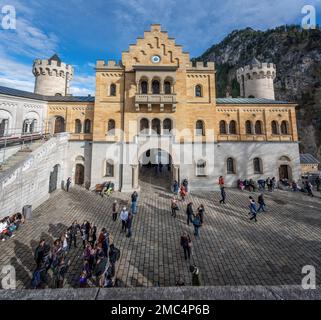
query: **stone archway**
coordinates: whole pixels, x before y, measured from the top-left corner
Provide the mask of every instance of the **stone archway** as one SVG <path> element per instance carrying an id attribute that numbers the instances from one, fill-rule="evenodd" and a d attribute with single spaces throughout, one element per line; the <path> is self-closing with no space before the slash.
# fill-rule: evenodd
<path id="1" fill-rule="evenodd" d="M 63 117 L 59 116 L 55 118 L 54 127 L 54 134 L 65 132 L 65 121 Z"/>

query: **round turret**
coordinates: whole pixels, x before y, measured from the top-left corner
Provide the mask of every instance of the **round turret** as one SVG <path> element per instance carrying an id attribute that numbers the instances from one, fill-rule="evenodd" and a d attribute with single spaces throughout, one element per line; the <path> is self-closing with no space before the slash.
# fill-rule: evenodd
<path id="1" fill-rule="evenodd" d="M 274 85 L 274 80 L 276 77 L 276 66 L 271 63 L 262 63 L 258 60 L 255 57 L 248 65 L 237 70 L 237 81 L 239 82 L 241 91 L 241 97 L 248 98 L 262 98 L 275 100 Z"/>
<path id="2" fill-rule="evenodd" d="M 33 66 L 33 73 L 35 77 L 35 86 L 34 93 L 49 96 L 65 96 L 69 94 L 69 89 L 70 81 L 72 80 L 74 71 L 73 66 L 63 63 L 56 53 L 54 56 L 47 60 L 35 59 Z"/>

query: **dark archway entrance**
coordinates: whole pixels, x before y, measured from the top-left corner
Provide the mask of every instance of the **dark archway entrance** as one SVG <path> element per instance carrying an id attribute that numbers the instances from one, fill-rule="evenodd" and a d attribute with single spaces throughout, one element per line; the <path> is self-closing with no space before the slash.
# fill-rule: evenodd
<path id="1" fill-rule="evenodd" d="M 82 164 L 78 164 L 76 165 L 75 180 L 75 184 L 78 185 L 83 185 L 84 183 L 84 173 L 85 169 L 83 165 Z"/>
<path id="2" fill-rule="evenodd" d="M 60 117 L 56 117 L 55 122 L 54 132 L 55 134 L 65 132 L 65 122 L 64 118 L 59 116 Z"/>
<path id="3" fill-rule="evenodd" d="M 165 151 L 161 149 L 150 149 L 142 154 L 139 160 L 139 179 L 141 182 L 150 183 L 159 186 L 163 186 L 168 189 L 172 183 L 172 172 L 173 168 L 171 155 Z"/>
<path id="4" fill-rule="evenodd" d="M 52 172 L 50 173 L 49 188 L 49 193 L 53 193 L 56 189 L 57 190 L 58 177 L 59 171 L 59 165 L 55 165 Z"/>
<path id="5" fill-rule="evenodd" d="M 291 180 L 292 178 L 292 171 L 290 166 L 288 165 L 280 165 L 279 170 L 279 178 L 280 180 L 283 179 Z"/>

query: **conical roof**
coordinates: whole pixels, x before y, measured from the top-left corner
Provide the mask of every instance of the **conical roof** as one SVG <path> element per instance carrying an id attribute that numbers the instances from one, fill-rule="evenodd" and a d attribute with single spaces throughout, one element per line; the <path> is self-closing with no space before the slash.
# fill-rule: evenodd
<path id="1" fill-rule="evenodd" d="M 255 56 L 250 62 L 249 64 L 254 65 L 260 65 L 261 63 Z"/>
<path id="2" fill-rule="evenodd" d="M 51 61 L 57 61 L 58 64 L 62 63 L 61 62 L 61 60 L 57 54 L 55 54 L 48 60 Z"/>

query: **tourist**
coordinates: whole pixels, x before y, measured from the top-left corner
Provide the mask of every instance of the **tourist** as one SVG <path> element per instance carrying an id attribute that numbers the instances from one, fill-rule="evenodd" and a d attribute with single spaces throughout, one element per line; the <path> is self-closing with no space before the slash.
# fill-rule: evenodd
<path id="1" fill-rule="evenodd" d="M 241 191 L 243 191 L 245 188 L 244 184 L 242 180 L 240 180 L 238 186 Z"/>
<path id="2" fill-rule="evenodd" d="M 69 250 L 71 249 L 72 242 L 74 242 L 74 246 L 76 249 L 77 245 L 77 234 L 79 230 L 80 232 L 80 227 L 77 221 L 74 221 L 72 225 L 68 230 L 68 232 Z"/>
<path id="3" fill-rule="evenodd" d="M 109 257 L 109 261 L 113 264 L 114 264 L 119 260 L 120 256 L 120 250 L 113 245 L 115 244 L 110 244 Z"/>
<path id="4" fill-rule="evenodd" d="M 221 192 L 221 197 L 220 204 L 226 204 L 225 199 L 226 201 L 226 195 L 225 188 L 224 186 L 220 188 Z"/>
<path id="5" fill-rule="evenodd" d="M 131 229 L 132 227 L 133 214 L 130 212 L 129 211 L 128 217 L 126 223 L 126 225 L 128 232 L 126 237 L 130 238 L 132 235 Z"/>
<path id="6" fill-rule="evenodd" d="M 204 217 L 205 209 L 202 203 L 198 208 L 197 211 L 200 217 L 200 219 L 201 225 L 202 225 L 204 221 Z"/>
<path id="7" fill-rule="evenodd" d="M 82 272 L 80 276 L 79 283 L 80 288 L 87 288 L 88 286 L 88 280 L 86 272 Z"/>
<path id="8" fill-rule="evenodd" d="M 274 190 L 276 186 L 276 179 L 274 176 L 271 180 L 271 191 L 275 191 Z"/>
<path id="9" fill-rule="evenodd" d="M 224 184 L 224 180 L 223 176 L 220 176 L 219 179 L 219 185 L 221 190 L 223 188 L 225 183 Z"/>
<path id="10" fill-rule="evenodd" d="M 66 185 L 66 190 L 68 193 L 70 188 L 71 182 L 71 178 L 70 176 L 67 180 Z"/>
<path id="11" fill-rule="evenodd" d="M 102 230 L 103 235 L 102 248 L 105 257 L 108 257 L 109 241 L 109 235 L 106 229 L 104 227 Z"/>
<path id="12" fill-rule="evenodd" d="M 179 184 L 177 180 L 175 180 L 173 186 L 173 192 L 177 195 L 178 195 L 179 189 Z"/>
<path id="13" fill-rule="evenodd" d="M 128 212 L 126 207 L 123 207 L 123 208 L 120 214 L 120 218 L 122 223 L 122 232 L 124 231 L 126 234 L 126 224 L 128 217 Z"/>
<path id="14" fill-rule="evenodd" d="M 189 183 L 187 179 L 188 178 L 185 178 L 182 183 L 183 187 L 184 185 L 185 191 L 187 194 L 188 192 L 188 187 Z"/>
<path id="15" fill-rule="evenodd" d="M 315 178 L 315 182 L 317 189 L 317 191 L 321 191 L 321 180 L 320 176 L 317 176 L 316 180 Z"/>
<path id="16" fill-rule="evenodd" d="M 266 181 L 266 185 L 267 185 L 269 191 L 272 191 L 272 182 L 269 176 Z"/>
<path id="17" fill-rule="evenodd" d="M 137 212 L 137 204 L 138 194 L 135 190 L 131 197 L 132 204 L 131 205 L 131 212 L 132 214 L 136 214 Z"/>
<path id="18" fill-rule="evenodd" d="M 39 244 L 36 249 L 35 251 L 34 258 L 37 265 L 37 269 L 39 269 L 41 266 L 43 261 L 45 249 L 45 240 L 43 239 L 41 240 L 40 240 Z"/>
<path id="19" fill-rule="evenodd" d="M 176 217 L 176 212 L 179 211 L 178 202 L 177 204 L 177 199 L 174 197 L 171 202 L 171 210 L 172 214 L 171 214 L 175 219 Z"/>
<path id="20" fill-rule="evenodd" d="M 92 246 L 94 246 L 97 240 L 97 228 L 98 227 L 94 226 L 90 228 L 90 242 Z"/>
<path id="21" fill-rule="evenodd" d="M 115 200 L 112 207 L 112 218 L 114 222 L 117 220 L 118 210 L 119 208 L 117 200 Z"/>
<path id="22" fill-rule="evenodd" d="M 85 220 L 82 225 L 80 229 L 81 231 L 81 235 L 83 242 L 83 248 L 85 248 L 86 242 L 90 241 L 89 240 L 90 226 L 89 222 Z"/>
<path id="23" fill-rule="evenodd" d="M 190 271 L 192 274 L 192 286 L 201 286 L 200 272 L 198 268 L 194 265 L 195 266 L 190 266 Z"/>
<path id="24" fill-rule="evenodd" d="M 312 192 L 313 188 L 312 184 L 308 181 L 306 181 L 305 186 L 305 187 L 307 191 L 309 196 L 314 197 L 313 192 L 313 190 Z"/>
<path id="25" fill-rule="evenodd" d="M 181 242 L 180 242 L 182 247 L 183 247 L 184 252 L 185 260 L 190 259 L 191 254 L 191 250 L 192 244 L 190 236 L 186 231 L 184 231 L 181 237 Z"/>
<path id="26" fill-rule="evenodd" d="M 255 200 L 250 196 L 249 198 L 250 200 L 250 204 L 249 206 L 250 210 L 249 214 L 250 214 L 253 216 L 249 219 L 251 220 L 255 220 L 256 223 L 257 221 L 257 217 L 256 219 L 257 213 L 257 209 Z"/>
<path id="27" fill-rule="evenodd" d="M 65 276 L 67 272 L 70 265 L 70 260 L 66 265 L 64 257 L 62 258 L 59 264 L 55 274 L 54 273 L 55 288 L 63 288 Z"/>
<path id="28" fill-rule="evenodd" d="M 264 199 L 263 193 L 261 193 L 258 198 L 259 209 L 258 207 L 257 212 L 258 213 L 262 210 L 264 212 L 266 212 L 265 207 L 266 205 Z"/>
<path id="29" fill-rule="evenodd" d="M 187 218 L 187 224 L 188 226 L 191 221 L 193 224 L 193 220 L 192 217 L 194 213 L 193 210 L 193 204 L 191 201 L 187 206 L 186 212 Z"/>
<path id="30" fill-rule="evenodd" d="M 65 254 L 66 252 L 67 254 L 68 248 L 68 233 L 66 232 L 61 238 L 62 248 Z"/>
<path id="31" fill-rule="evenodd" d="M 199 235 L 199 229 L 201 226 L 201 222 L 199 214 L 197 213 L 194 218 L 193 220 L 194 230 L 194 235 L 197 237 L 199 237 L 200 233 Z"/>
<path id="32" fill-rule="evenodd" d="M 261 191 L 265 190 L 265 183 L 266 183 L 264 179 L 260 179 L 256 182 L 258 182 L 259 190 Z"/>
<path id="33" fill-rule="evenodd" d="M 185 201 L 186 194 L 186 190 L 184 186 L 182 185 L 180 189 L 181 200 L 184 201 Z"/>
<path id="34" fill-rule="evenodd" d="M 294 181 L 292 181 L 292 190 L 293 192 L 297 192 L 298 190 L 298 186 L 296 182 Z"/>

